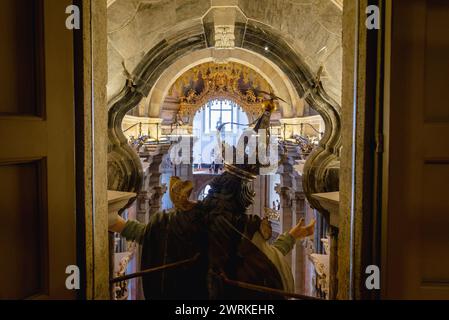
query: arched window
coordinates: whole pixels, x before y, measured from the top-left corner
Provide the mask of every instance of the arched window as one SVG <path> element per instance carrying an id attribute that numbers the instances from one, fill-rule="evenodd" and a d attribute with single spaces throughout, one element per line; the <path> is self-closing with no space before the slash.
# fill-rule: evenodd
<path id="1" fill-rule="evenodd" d="M 216 132 L 218 126 L 224 123 L 231 123 L 225 127 L 225 132 L 237 134 L 242 128 L 234 123 L 248 124 L 248 119 L 246 114 L 239 105 L 229 100 L 210 100 L 196 115 L 194 121 L 194 128 L 201 126 L 205 134 L 216 133 Z"/>
<path id="2" fill-rule="evenodd" d="M 209 169 L 210 164 L 222 164 L 221 155 L 217 153 L 218 147 L 216 137 L 218 127 L 224 123 L 229 123 L 223 128 L 221 138 L 231 145 L 236 145 L 240 136 L 248 123 L 248 118 L 246 114 L 238 104 L 230 100 L 222 99 L 224 100 L 210 100 L 195 115 L 193 123 L 193 130 L 195 141 L 193 149 L 194 165 L 194 172 L 199 173 L 203 170 Z"/>

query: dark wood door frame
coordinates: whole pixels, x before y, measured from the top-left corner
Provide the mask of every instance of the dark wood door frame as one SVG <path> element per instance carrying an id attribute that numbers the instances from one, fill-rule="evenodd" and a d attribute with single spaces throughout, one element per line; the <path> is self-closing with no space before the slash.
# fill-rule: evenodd
<path id="1" fill-rule="evenodd" d="M 81 300 L 86 299 L 87 282 L 86 275 L 87 271 L 86 262 L 86 210 L 85 206 L 86 202 L 86 193 L 85 184 L 87 180 L 85 169 L 86 165 L 85 142 L 86 138 L 85 125 L 86 112 L 84 106 L 84 98 L 85 94 L 84 85 L 84 79 L 85 75 L 84 68 L 84 43 L 82 30 L 74 30 L 74 55 L 75 99 L 75 150 L 76 172 L 76 230 L 77 264 L 80 270 L 81 282 L 81 287 L 77 294 L 77 298 Z M 83 9 L 84 1 L 80 0 L 74 0 L 73 4 L 79 7 L 82 13 Z M 81 15 L 81 25 L 84 25 L 84 15 Z"/>

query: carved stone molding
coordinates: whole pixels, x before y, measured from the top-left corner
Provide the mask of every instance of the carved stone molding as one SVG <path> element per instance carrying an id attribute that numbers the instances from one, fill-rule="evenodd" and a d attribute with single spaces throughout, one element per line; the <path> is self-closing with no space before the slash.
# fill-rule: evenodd
<path id="1" fill-rule="evenodd" d="M 230 25 L 223 25 L 215 26 L 215 47 L 221 49 L 226 49 L 233 48 L 235 45 L 234 24 Z"/>

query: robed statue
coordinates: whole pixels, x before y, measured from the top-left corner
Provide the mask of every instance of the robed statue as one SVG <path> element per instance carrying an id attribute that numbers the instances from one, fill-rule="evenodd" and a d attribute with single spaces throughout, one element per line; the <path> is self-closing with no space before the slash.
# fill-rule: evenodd
<path id="1" fill-rule="evenodd" d="M 141 270 L 173 265 L 183 261 L 192 261 L 173 268 L 163 268 L 159 271 L 146 274 L 142 277 L 145 299 L 157 299 L 279 299 L 284 297 L 266 290 L 256 290 L 251 287 L 235 284 L 249 284 L 254 286 L 288 292 L 294 292 L 294 283 L 292 273 L 285 257 L 292 249 L 298 239 L 311 235 L 314 228 L 314 222 L 305 227 L 303 221 L 270 244 L 271 228 L 269 220 L 245 213 L 253 203 L 255 194 L 250 183 L 258 176 L 261 165 L 258 161 L 250 165 L 246 154 L 244 164 L 225 163 L 223 174 L 214 178 L 207 196 L 201 201 L 194 202 L 189 200 L 193 187 L 192 183 L 172 176 L 169 187 L 170 197 L 174 205 L 174 209 L 152 215 L 148 224 L 144 225 L 135 221 L 125 221 L 119 217 L 110 223 L 110 230 L 121 233 L 127 240 L 139 242 L 142 246 Z M 274 109 L 274 98 L 264 102 L 264 111 L 251 130 L 256 134 L 263 129 L 269 129 L 270 117 Z"/>

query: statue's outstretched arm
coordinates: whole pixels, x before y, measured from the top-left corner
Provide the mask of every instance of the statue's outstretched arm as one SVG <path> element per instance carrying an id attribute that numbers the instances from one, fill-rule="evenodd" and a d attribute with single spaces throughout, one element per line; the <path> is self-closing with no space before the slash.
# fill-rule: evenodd
<path id="1" fill-rule="evenodd" d="M 196 202 L 190 201 L 189 198 L 193 189 L 193 183 L 190 181 L 183 181 L 178 177 L 174 176 L 170 178 L 169 194 L 174 206 L 176 210 L 185 211 L 191 210 L 196 204 Z M 134 241 L 142 244 L 143 242 L 147 225 L 134 221 L 129 220 L 127 221 L 118 215 L 109 218 L 108 224 L 109 226 L 109 231 L 119 233 L 129 241 Z M 157 215 L 153 215 L 153 217 L 148 224 L 157 223 Z"/>
<path id="2" fill-rule="evenodd" d="M 299 240 L 305 238 L 314 234 L 314 230 L 316 221 L 314 219 L 308 224 L 310 225 L 305 226 L 304 218 L 301 218 L 297 225 L 290 230 L 289 233 L 292 236 L 297 240 Z"/>
<path id="3" fill-rule="evenodd" d="M 311 235 L 313 235 L 315 226 L 315 220 L 312 220 L 309 225 L 305 226 L 304 219 L 301 219 L 298 224 L 294 227 L 288 232 L 282 234 L 274 241 L 273 246 L 279 250 L 284 256 L 290 253 L 296 243 L 296 241 L 302 239 Z"/>
<path id="4" fill-rule="evenodd" d="M 296 239 L 288 233 L 286 231 L 286 233 L 279 235 L 277 239 L 273 242 L 272 246 L 278 250 L 285 256 L 292 251 L 296 242 Z"/>
<path id="5" fill-rule="evenodd" d="M 126 221 L 121 217 L 117 215 L 116 219 L 113 221 L 109 221 L 109 231 L 119 233 L 129 241 L 137 242 L 141 244 L 143 243 L 146 228 L 145 224 L 136 221 L 130 220 Z"/>
<path id="6" fill-rule="evenodd" d="M 109 231 L 112 232 L 121 233 L 125 227 L 126 223 L 126 222 L 122 217 L 117 214 L 111 218 L 112 217 L 109 217 L 108 226 Z"/>

